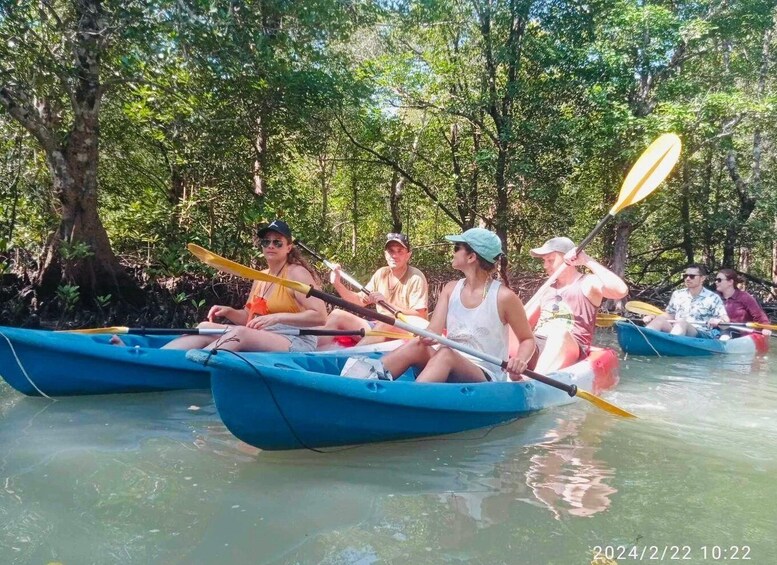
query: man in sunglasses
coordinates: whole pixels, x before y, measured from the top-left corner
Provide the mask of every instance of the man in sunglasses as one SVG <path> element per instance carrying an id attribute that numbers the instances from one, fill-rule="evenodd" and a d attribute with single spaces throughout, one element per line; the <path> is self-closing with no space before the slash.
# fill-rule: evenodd
<path id="1" fill-rule="evenodd" d="M 388 266 L 377 269 L 365 287 L 370 292 L 366 295 L 355 292 L 347 287 L 342 280 L 339 265 L 335 266 L 330 275 L 330 280 L 338 294 L 350 302 L 360 306 L 376 305 L 377 312 L 390 315 L 389 311 L 380 306 L 379 302 L 385 302 L 407 316 L 427 319 L 428 309 L 428 284 L 423 272 L 409 264 L 412 254 L 410 241 L 407 235 L 393 232 L 385 235 L 384 256 Z M 326 329 L 348 330 L 371 329 L 371 323 L 344 310 L 334 308 L 327 318 Z M 342 339 L 319 337 L 319 348 L 325 347 L 334 341 L 346 342 Z M 383 341 L 383 338 L 367 337 L 358 342 L 364 344 Z M 390 326 L 378 323 L 373 326 L 377 330 L 392 330 Z"/>
<path id="2" fill-rule="evenodd" d="M 703 265 L 694 264 L 687 266 L 683 273 L 684 288 L 674 291 L 671 297 L 665 313 L 655 317 L 646 315 L 643 319 L 649 328 L 677 335 L 684 335 L 692 337 L 709 338 L 717 337 L 720 333 L 718 329 L 712 329 L 707 326 L 708 322 L 713 319 L 721 320 L 725 322 L 729 321 L 724 304 L 719 295 L 703 286 L 707 272 Z"/>

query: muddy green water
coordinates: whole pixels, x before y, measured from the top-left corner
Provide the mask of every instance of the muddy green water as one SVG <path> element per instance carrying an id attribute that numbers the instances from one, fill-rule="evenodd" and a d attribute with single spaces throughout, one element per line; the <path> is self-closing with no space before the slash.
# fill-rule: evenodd
<path id="1" fill-rule="evenodd" d="M 445 438 L 362 447 L 323 454 L 308 452 L 263 453 L 236 440 L 221 424 L 208 392 L 70 398 L 54 401 L 23 397 L 0 382 L 0 564 L 249 564 L 498 563 L 567 564 L 659 562 L 710 563 L 733 560 L 772 565 L 777 559 L 777 363 L 762 359 L 627 359 L 622 361 L 620 386 L 603 397 L 641 416 L 637 421 L 618 420 L 581 401 L 504 426 Z"/>

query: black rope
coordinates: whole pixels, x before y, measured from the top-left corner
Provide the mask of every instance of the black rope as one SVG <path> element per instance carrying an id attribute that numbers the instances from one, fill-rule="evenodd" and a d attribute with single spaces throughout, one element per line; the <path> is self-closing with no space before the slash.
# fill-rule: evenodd
<path id="1" fill-rule="evenodd" d="M 310 446 L 303 440 L 294 428 L 287 417 L 275 395 L 275 394 L 266 377 L 256 368 L 254 364 L 239 353 L 231 350 L 218 348 L 211 351 L 204 364 L 207 365 L 211 357 L 219 351 L 231 353 L 249 366 L 260 379 L 267 389 L 272 399 L 275 406 L 285 423 L 297 442 L 305 449 L 320 454 L 326 454 L 337 453 L 365 447 L 366 444 L 360 444 L 349 446 L 340 447 L 333 449 L 324 450 Z M 478 436 L 462 438 L 442 437 L 436 436 L 420 438 L 411 438 L 403 440 L 397 440 L 381 442 L 387 444 L 398 444 L 423 443 L 432 441 L 455 442 L 478 440 L 484 439 L 495 429 L 512 424 L 516 419 L 493 425 L 486 428 L 484 433 Z"/>

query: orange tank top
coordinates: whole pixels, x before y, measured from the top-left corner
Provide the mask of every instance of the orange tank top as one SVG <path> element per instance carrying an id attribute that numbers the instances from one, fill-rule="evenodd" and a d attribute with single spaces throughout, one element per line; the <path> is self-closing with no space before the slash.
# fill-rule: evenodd
<path id="1" fill-rule="evenodd" d="M 249 312 L 249 320 L 258 315 L 263 315 L 275 313 L 296 313 L 302 310 L 295 297 L 295 291 L 274 283 L 270 283 L 265 281 L 260 281 L 255 287 L 249 296 L 245 307 Z M 288 268 L 287 264 L 277 276 L 285 279 Z"/>

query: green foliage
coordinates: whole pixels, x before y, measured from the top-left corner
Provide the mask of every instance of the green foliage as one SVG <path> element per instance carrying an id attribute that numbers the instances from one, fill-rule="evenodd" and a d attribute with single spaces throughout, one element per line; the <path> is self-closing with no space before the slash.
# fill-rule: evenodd
<path id="1" fill-rule="evenodd" d="M 689 253 L 715 267 L 727 260 L 769 279 L 777 202 L 777 92 L 775 88 L 775 14 L 768 2 L 646 2 L 631 0 L 488 2 L 413 1 L 396 3 L 329 0 L 181 2 L 177 1 L 104 1 L 117 33 L 105 48 L 105 94 L 100 116 L 99 213 L 116 253 L 148 283 L 209 271 L 187 253 L 185 244 L 193 241 L 242 262 L 257 262 L 260 251 L 252 246 L 255 226 L 279 216 L 291 224 L 295 235 L 364 280 L 382 263 L 383 235 L 399 226 L 412 237 L 415 263 L 431 270 L 446 270 L 450 260 L 441 238 L 477 224 L 502 230 L 513 267 L 538 269 L 525 251 L 550 236 L 565 234 L 580 240 L 612 205 L 629 168 L 651 140 L 664 131 L 678 131 L 685 145 L 676 173 L 650 199 L 618 216 L 628 228 L 628 276 L 635 281 L 658 284 L 687 260 Z M 40 149 L 6 114 L 0 115 L 0 234 L 8 250 L 21 248 L 34 257 L 58 222 L 56 196 Z M 27 49 L 37 27 L 51 46 L 71 41 L 30 3 L 10 2 L 0 7 L 0 69 L 15 68 L 19 82 L 42 88 L 55 102 L 52 115 L 66 125 L 72 118 L 65 95 L 49 90 L 63 72 L 72 81 L 73 71 L 56 49 Z M 205 304 L 188 291 L 171 295 L 180 315 L 201 315 Z M 592 245 L 592 253 L 607 257 L 615 253 L 615 227 Z M 61 248 L 62 258 L 71 262 L 89 258 L 90 248 L 75 244 Z M 70 4 L 54 2 L 45 6 L 71 18 Z"/>
<path id="2" fill-rule="evenodd" d="M 90 247 L 87 243 L 79 241 L 73 242 L 68 242 L 66 241 L 62 243 L 60 250 L 60 254 L 65 261 L 74 262 L 90 257 L 94 255 Z"/>
<path id="3" fill-rule="evenodd" d="M 56 293 L 56 297 L 59 303 L 59 305 L 64 315 L 71 314 L 75 309 L 80 299 L 79 285 L 65 284 L 58 287 Z"/>

